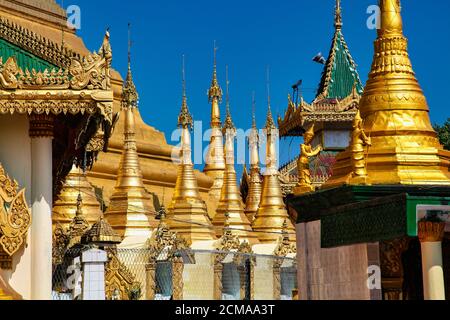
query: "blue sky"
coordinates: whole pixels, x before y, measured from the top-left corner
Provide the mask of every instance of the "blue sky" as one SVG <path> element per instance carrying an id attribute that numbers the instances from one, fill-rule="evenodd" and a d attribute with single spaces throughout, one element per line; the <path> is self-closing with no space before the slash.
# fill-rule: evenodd
<path id="1" fill-rule="evenodd" d="M 299 79 L 303 79 L 305 98 L 311 100 L 319 83 L 322 67 L 312 62 L 312 57 L 320 51 L 327 55 L 330 47 L 333 29 L 334 0 L 307 1 L 303 0 L 231 0 L 225 1 L 187 0 L 130 0 L 126 1 L 118 0 L 66 0 L 64 5 L 75 4 L 81 6 L 82 22 L 80 33 L 90 51 L 98 49 L 106 27 L 110 27 L 114 54 L 113 67 L 125 76 L 127 60 L 127 23 L 132 22 L 133 54 L 133 70 L 136 84 L 140 94 L 140 110 L 145 121 L 165 133 L 169 143 L 171 132 L 175 129 L 181 102 L 181 55 L 186 54 L 188 99 L 190 109 L 195 119 L 204 121 L 204 126 L 208 126 L 210 111 L 206 93 L 211 81 L 213 40 L 217 40 L 219 77 L 220 84 L 225 88 L 225 64 L 229 65 L 232 116 L 237 127 L 248 128 L 251 122 L 251 92 L 256 91 L 258 125 L 263 126 L 267 109 L 265 66 L 270 65 L 272 105 L 274 114 L 283 113 L 287 105 L 287 95 L 291 90 L 291 85 Z M 450 85 L 450 64 L 446 63 L 447 55 L 450 50 L 450 0 L 431 0 L 427 1 L 402 1 L 405 34 L 410 40 L 410 53 L 415 71 L 428 99 L 433 123 L 442 122 L 450 115 L 447 104 L 447 96 Z M 362 82 L 366 81 L 373 55 L 373 42 L 377 32 L 366 28 L 367 6 L 376 4 L 376 0 L 343 0 L 344 35 L 358 67 Z M 296 143 L 285 151 L 284 157 L 299 153 Z"/>

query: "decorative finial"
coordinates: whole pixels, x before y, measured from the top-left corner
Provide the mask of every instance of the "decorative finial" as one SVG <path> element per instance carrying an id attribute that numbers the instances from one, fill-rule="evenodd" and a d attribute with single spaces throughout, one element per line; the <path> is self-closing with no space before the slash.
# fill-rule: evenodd
<path id="1" fill-rule="evenodd" d="M 131 67 L 131 48 L 132 44 L 131 37 L 131 25 L 129 22 L 128 27 L 128 71 L 127 75 L 122 94 L 122 108 L 138 108 L 138 103 L 139 97 L 135 85 L 133 81 Z"/>
<path id="2" fill-rule="evenodd" d="M 226 66 L 226 118 L 223 129 L 224 133 L 225 134 L 227 130 L 235 130 L 235 127 L 232 120 L 230 108 L 230 103 L 229 88 L 230 80 L 229 82 L 228 71 L 228 66 Z"/>
<path id="3" fill-rule="evenodd" d="M 193 126 L 193 120 L 191 115 L 189 112 L 187 102 L 186 88 L 185 69 L 185 55 L 183 55 L 182 58 L 182 86 L 183 90 L 182 97 L 182 105 L 179 117 L 178 118 L 178 126 L 182 128 L 192 128 Z"/>
<path id="4" fill-rule="evenodd" d="M 271 108 L 271 104 L 270 85 L 270 69 L 268 65 L 267 70 L 267 86 L 268 106 L 268 112 L 267 116 L 266 127 L 267 131 L 270 131 L 276 129 L 276 127 L 273 118 Z"/>
<path id="5" fill-rule="evenodd" d="M 213 72 L 213 76 L 211 86 L 208 92 L 209 102 L 211 103 L 214 99 L 218 99 L 220 103 L 221 102 L 223 94 L 222 90 L 219 85 L 217 77 L 217 51 L 218 49 L 216 45 L 216 41 L 214 41 L 214 57 Z"/>
<path id="6" fill-rule="evenodd" d="M 337 29 L 341 29 L 343 24 L 342 19 L 341 1 L 342 0 L 336 0 L 335 17 L 335 28 Z"/>
<path id="7" fill-rule="evenodd" d="M 403 24 L 401 14 L 401 7 L 400 0 L 380 0 L 381 22 L 381 28 L 377 31 L 381 35 L 389 34 L 396 35 L 403 35 Z"/>
<path id="8" fill-rule="evenodd" d="M 256 102 L 255 93 L 253 90 L 252 97 L 252 127 L 253 129 L 257 129 L 256 118 Z"/>

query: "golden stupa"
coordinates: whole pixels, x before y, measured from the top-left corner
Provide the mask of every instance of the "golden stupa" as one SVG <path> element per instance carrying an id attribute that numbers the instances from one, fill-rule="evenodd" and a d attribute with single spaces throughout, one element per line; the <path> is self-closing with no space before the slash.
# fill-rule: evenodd
<path id="1" fill-rule="evenodd" d="M 132 77 L 130 60 L 129 63 L 128 72 L 122 95 L 122 111 L 125 123 L 124 140 L 124 144 L 122 156 L 119 168 L 117 181 L 114 193 L 111 197 L 109 206 L 105 214 L 105 218 L 113 228 L 122 237 L 131 237 L 136 236 L 149 238 L 153 230 L 157 227 L 157 223 L 155 215 L 156 211 L 153 204 L 154 199 L 147 191 L 144 186 L 142 173 L 140 167 L 135 136 L 135 113 L 138 103 L 138 95 Z"/>
<path id="2" fill-rule="evenodd" d="M 228 87 L 229 83 L 227 78 L 227 107 L 226 120 L 223 129 L 223 133 L 225 136 L 225 145 L 224 149 L 226 166 L 223 181 L 220 200 L 216 213 L 213 219 L 213 224 L 216 228 L 216 236 L 223 237 L 225 225 L 229 227 L 235 235 L 239 236 L 241 241 L 246 241 L 252 245 L 258 243 L 258 237 L 253 231 L 250 222 L 244 212 L 244 206 L 237 183 L 235 167 L 234 150 L 234 146 L 236 134 L 236 129 L 232 121 L 229 105 L 229 100 Z"/>
<path id="3" fill-rule="evenodd" d="M 279 179 L 279 174 L 277 164 L 276 140 L 278 138 L 276 133 L 277 129 L 274 123 L 270 107 L 270 98 L 266 126 L 267 141 L 266 150 L 266 171 L 264 175 L 261 200 L 255 219 L 252 224 L 253 229 L 257 234 L 261 243 L 277 243 L 283 231 L 283 226 L 286 221 L 288 225 L 287 229 L 290 235 L 290 239 L 293 244 L 296 241 L 295 230 L 287 212 Z"/>
<path id="4" fill-rule="evenodd" d="M 380 0 L 381 18 L 381 27 L 378 31 L 378 36 L 375 42 L 375 53 L 372 66 L 363 96 L 360 102 L 360 110 L 364 125 L 364 129 L 371 143 L 366 146 L 365 156 L 367 175 L 366 184 L 382 184 L 391 185 L 395 184 L 418 185 L 446 185 L 450 184 L 449 162 L 450 152 L 444 151 L 430 122 L 428 105 L 422 90 L 415 76 L 408 53 L 407 46 L 408 42 L 403 33 L 400 0 Z M 333 177 L 323 186 L 327 188 L 345 184 L 359 184 L 361 179 L 353 180 L 354 175 L 353 170 L 352 145 L 347 150 L 338 156 Z"/>
<path id="5" fill-rule="evenodd" d="M 221 103 L 223 94 L 222 90 L 218 82 L 217 75 L 216 53 L 217 49 L 215 46 L 214 51 L 214 59 L 213 76 L 211 86 L 208 91 L 208 97 L 212 107 L 211 116 L 211 135 L 210 142 L 205 160 L 206 164 L 203 172 L 208 176 L 214 179 L 214 183 L 209 193 L 212 199 L 217 201 L 220 197 L 225 169 L 224 151 L 222 130 L 220 109 L 219 104 Z M 216 210 L 209 210 L 210 217 L 213 218 Z"/>
<path id="6" fill-rule="evenodd" d="M 171 204 L 168 211 L 168 223 L 171 229 L 186 240 L 190 244 L 195 241 L 208 240 L 215 240 L 215 235 L 214 230 L 208 215 L 206 204 L 200 197 L 197 179 L 194 174 L 191 151 L 191 140 L 190 129 L 192 129 L 193 123 L 192 117 L 188 109 L 183 66 L 183 94 L 181 111 L 178 120 L 178 124 L 182 131 L 181 140 L 181 161 L 178 167 L 178 175 L 174 193 Z"/>
<path id="7" fill-rule="evenodd" d="M 87 179 L 86 175 L 83 170 L 74 166 L 65 181 L 59 195 L 58 195 L 53 207 L 53 213 L 52 217 L 53 221 L 53 226 L 60 225 L 66 229 L 75 217 L 77 211 L 78 197 L 81 193 L 83 201 L 83 217 L 91 224 L 95 223 L 102 214 L 102 211 L 94 189 Z"/>
<path id="8" fill-rule="evenodd" d="M 252 127 L 248 140 L 249 144 L 250 162 L 250 173 L 248 176 L 248 195 L 246 200 L 245 209 L 245 213 L 250 222 L 253 222 L 259 207 L 261 201 L 262 187 L 262 182 L 260 166 L 259 155 L 259 137 L 258 130 L 256 125 L 255 108 L 255 102 L 253 97 L 253 104 Z"/>

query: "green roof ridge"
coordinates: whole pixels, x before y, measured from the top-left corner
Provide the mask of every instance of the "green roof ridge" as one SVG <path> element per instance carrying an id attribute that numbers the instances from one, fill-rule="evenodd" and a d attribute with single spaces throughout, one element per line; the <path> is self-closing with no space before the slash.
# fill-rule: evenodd
<path id="1" fill-rule="evenodd" d="M 341 29 L 336 29 L 329 55 L 324 68 L 316 99 L 320 98 L 331 99 L 342 99 L 347 97 L 352 93 L 355 83 L 358 94 L 362 94 L 363 90 L 363 86 L 357 71 L 356 65 L 350 53 L 342 32 Z"/>
<path id="2" fill-rule="evenodd" d="M 5 64 L 7 59 L 14 56 L 16 58 L 17 64 L 23 71 L 27 70 L 32 71 L 33 69 L 39 72 L 43 72 L 46 68 L 50 71 L 53 69 L 57 70 L 61 69 L 59 67 L 43 59 L 38 57 L 27 51 L 1 38 L 0 39 L 0 56 Z"/>

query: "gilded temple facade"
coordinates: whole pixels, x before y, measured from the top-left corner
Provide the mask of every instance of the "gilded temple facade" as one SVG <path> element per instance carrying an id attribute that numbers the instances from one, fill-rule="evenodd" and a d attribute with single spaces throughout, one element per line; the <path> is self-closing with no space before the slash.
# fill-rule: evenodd
<path id="1" fill-rule="evenodd" d="M 215 48 L 213 79 L 207 95 L 211 104 L 211 141 L 204 173 L 195 170 L 191 158 L 191 137 L 192 117 L 188 110 L 186 82 L 183 78 L 182 105 L 178 123 L 182 133 L 180 148 L 168 145 L 163 134 L 143 122 L 139 112 L 138 92 L 132 77 L 131 58 L 125 82 L 112 67 L 113 54 L 108 30 L 98 52 L 90 52 L 73 30 L 66 27 L 65 11 L 52 0 L 40 2 L 29 0 L 1 0 L 0 5 L 0 121 L 2 125 L 1 150 L 8 150 L 0 160 L 0 200 L 5 204 L 0 217 L 0 299 L 32 299 L 39 300 L 67 298 L 74 299 L 176 299 L 292 299 L 295 282 L 295 234 L 283 201 L 277 168 L 271 168 L 266 176 L 260 174 L 258 154 L 259 142 L 255 134 L 249 146 L 252 151 L 252 186 L 248 204 L 244 203 L 238 187 L 233 154 L 235 139 L 227 93 L 227 115 L 223 127 L 219 106 L 222 100 L 222 92 L 218 80 Z M 83 279 L 96 268 L 104 268 L 104 288 L 98 291 L 88 287 Z M 82 274 L 71 287 L 65 282 L 66 269 L 73 266 Z M 267 157 L 273 159 L 276 153 L 271 145 L 267 150 Z M 268 129 L 275 130 L 274 122 L 269 111 Z M 30 145 L 29 149 L 18 146 Z M 176 162 L 172 157 L 178 154 Z"/>
<path id="2" fill-rule="evenodd" d="M 195 170 L 192 158 L 192 129 L 195 116 L 191 114 L 188 101 L 189 73 L 183 63 L 179 105 L 178 128 L 181 133 L 179 147 L 168 145 L 163 133 L 145 123 L 140 114 L 138 84 L 133 81 L 130 45 L 125 81 L 113 68 L 112 34 L 106 31 L 99 50 L 91 53 L 74 31 L 66 27 L 65 11 L 53 0 L 0 0 L 0 204 L 0 299 L 46 300 L 51 299 L 92 300 L 286 300 L 355 299 L 362 300 L 445 299 L 445 286 L 448 282 L 448 222 L 443 218 L 450 209 L 450 153 L 441 147 L 431 126 L 428 107 L 409 60 L 398 0 L 380 0 L 381 25 L 375 45 L 374 63 L 364 90 L 342 33 L 341 0 L 336 1 L 334 39 L 324 70 L 316 99 L 310 104 L 302 100 L 297 104 L 291 101 L 284 118 L 278 119 L 279 131 L 273 118 L 269 94 L 265 127 L 265 170 L 260 165 L 260 140 L 255 111 L 248 141 L 250 169 L 244 171 L 243 188 L 238 186 L 235 154 L 236 136 L 228 77 L 226 81 L 226 112 L 222 120 L 220 108 L 223 96 L 217 74 L 216 47 L 214 51 L 213 75 L 208 97 L 211 108 L 211 139 L 203 172 Z M 280 136 L 304 136 L 299 158 L 280 170 L 276 145 Z M 367 288 L 367 272 L 370 267 L 380 268 L 382 289 Z M 414 286 L 417 279 L 423 279 L 423 290 Z M 101 285 L 89 286 L 94 277 Z"/>

